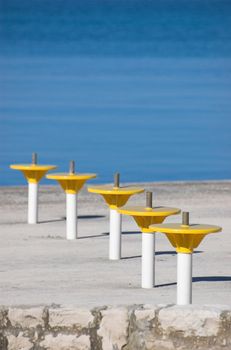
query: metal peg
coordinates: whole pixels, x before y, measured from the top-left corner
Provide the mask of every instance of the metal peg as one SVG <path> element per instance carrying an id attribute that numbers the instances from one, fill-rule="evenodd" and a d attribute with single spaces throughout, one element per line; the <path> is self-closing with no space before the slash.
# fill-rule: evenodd
<path id="1" fill-rule="evenodd" d="M 115 188 L 119 188 L 120 186 L 120 173 L 115 173 L 114 176 L 114 186 Z"/>
<path id="2" fill-rule="evenodd" d="M 75 162 L 76 161 L 72 160 L 70 162 L 69 168 L 69 172 L 70 174 L 74 174 L 75 172 Z"/>
<path id="3" fill-rule="evenodd" d="M 37 153 L 32 153 L 32 164 L 35 165 L 37 164 L 37 160 L 38 156 L 37 158 Z"/>
<path id="4" fill-rule="evenodd" d="M 148 208 L 152 208 L 152 192 L 147 191 L 146 194 L 146 207 Z"/>
<path id="5" fill-rule="evenodd" d="M 189 212 L 182 212 L 182 225 L 189 226 Z"/>

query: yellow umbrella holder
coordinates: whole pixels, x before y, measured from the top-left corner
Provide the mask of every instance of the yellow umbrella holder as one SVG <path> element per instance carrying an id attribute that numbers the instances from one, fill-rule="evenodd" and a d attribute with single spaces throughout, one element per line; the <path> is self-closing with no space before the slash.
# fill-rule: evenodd
<path id="1" fill-rule="evenodd" d="M 15 170 L 19 170 L 22 172 L 26 179 L 28 183 L 28 224 L 36 224 L 38 221 L 38 194 L 39 182 L 48 171 L 56 168 L 56 166 L 52 165 L 38 165 L 37 162 L 37 154 L 33 152 L 32 157 L 32 163 L 30 164 L 16 164 L 10 165 L 10 168 Z"/>
<path id="2" fill-rule="evenodd" d="M 152 207 L 152 192 L 146 192 L 146 206 L 125 206 L 117 210 L 122 214 L 132 216 L 136 222 L 140 229 L 142 233 L 142 265 L 141 263 L 142 277 L 141 284 L 142 288 L 153 288 L 155 285 L 155 235 L 152 230 L 150 230 L 149 226 L 155 223 L 162 223 L 166 217 L 180 213 L 180 209 L 176 208 L 162 207 Z"/>
<path id="3" fill-rule="evenodd" d="M 177 254 L 177 305 L 187 305 L 192 303 L 192 258 L 193 250 L 198 247 L 201 242 L 206 235 L 217 232 L 221 231 L 221 227 L 213 225 L 199 224 L 189 224 L 189 212 L 183 212 L 181 224 L 171 224 L 151 225 L 150 228 L 153 232 L 160 232 L 165 233 L 168 239 L 172 245 L 176 248 Z"/>
<path id="4" fill-rule="evenodd" d="M 102 195 L 105 201 L 108 205 L 110 209 L 110 227 L 109 232 L 110 230 L 109 237 L 109 260 L 119 260 L 121 257 L 121 233 L 122 225 L 121 216 L 117 209 L 122 206 L 125 205 L 128 200 L 132 195 L 140 193 L 144 191 L 144 188 L 124 186 L 122 188 L 120 185 L 120 174 L 116 173 L 114 176 L 114 185 L 105 185 L 90 187 L 88 189 L 89 192 L 98 194 Z"/>
<path id="5" fill-rule="evenodd" d="M 66 194 L 66 239 L 70 240 L 74 240 L 78 238 L 77 221 L 77 194 L 81 189 L 86 181 L 96 177 L 96 174 L 85 174 L 75 173 L 75 162 L 71 160 L 70 165 L 69 173 L 61 173 L 51 174 L 47 175 L 48 180 L 49 179 L 58 181 L 62 188 Z"/>

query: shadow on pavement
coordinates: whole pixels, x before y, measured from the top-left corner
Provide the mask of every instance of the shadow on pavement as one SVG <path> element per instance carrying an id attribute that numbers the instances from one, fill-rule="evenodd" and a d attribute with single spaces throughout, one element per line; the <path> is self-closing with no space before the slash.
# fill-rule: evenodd
<path id="1" fill-rule="evenodd" d="M 101 233 L 103 234 L 96 235 L 92 235 L 88 236 L 90 235 L 86 236 L 78 237 L 78 241 L 80 239 L 84 239 L 97 238 L 104 237 L 108 235 L 107 233 Z"/>
<path id="2" fill-rule="evenodd" d="M 126 260 L 130 259 L 141 258 L 141 255 L 136 255 L 136 256 L 122 257 L 121 260 Z"/>
<path id="3" fill-rule="evenodd" d="M 81 215 L 77 217 L 79 218 L 77 219 L 94 219 L 103 218 L 106 216 L 102 215 Z M 66 221 L 66 217 L 60 217 L 62 218 L 47 220 L 37 222 L 40 224 L 49 223 L 53 222 Z"/>
<path id="4" fill-rule="evenodd" d="M 39 220 L 38 224 L 50 223 L 55 222 L 59 222 L 67 220 L 66 219 L 66 217 L 60 217 L 62 218 L 48 220 L 40 221 Z"/>
<path id="5" fill-rule="evenodd" d="M 77 219 L 92 219 L 105 218 L 105 216 L 103 215 L 81 215 L 77 217 L 79 218 Z"/>
<path id="6" fill-rule="evenodd" d="M 231 276 L 201 276 L 199 277 L 193 277 L 192 280 L 194 282 L 220 282 L 231 281 Z"/>

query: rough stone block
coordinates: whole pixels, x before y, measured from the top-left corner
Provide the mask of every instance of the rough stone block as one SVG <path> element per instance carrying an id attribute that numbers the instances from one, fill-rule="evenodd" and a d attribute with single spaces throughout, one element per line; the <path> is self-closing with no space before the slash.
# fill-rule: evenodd
<path id="1" fill-rule="evenodd" d="M 54 306 L 49 309 L 40 307 L 28 308 L 0 308 L 0 350 L 33 350 L 37 349 L 52 350 L 93 350 L 97 349 L 106 350 L 188 350 L 231 350 L 231 312 L 229 306 L 207 305 L 202 306 L 194 305 L 181 306 L 153 305 L 132 305 L 134 306 L 103 307 L 92 310 L 86 309 L 79 309 L 75 307 L 62 307 Z"/>
<path id="2" fill-rule="evenodd" d="M 90 311 L 90 310 L 85 309 L 69 308 L 57 308 L 53 309 L 49 309 L 49 323 L 50 327 L 54 328 L 58 327 L 63 328 L 61 327 L 70 328 L 76 328 L 80 330 L 83 328 L 88 328 L 92 322 L 93 322 L 94 318 Z"/>
<path id="3" fill-rule="evenodd" d="M 176 348 L 172 342 L 167 340 L 157 340 L 151 341 L 147 339 L 145 342 L 145 350 L 176 350 Z M 180 347 L 177 347 L 177 350 L 180 350 Z"/>
<path id="4" fill-rule="evenodd" d="M 0 329 L 2 329 L 7 326 L 7 321 L 8 309 L 3 306 L 0 306 Z"/>
<path id="5" fill-rule="evenodd" d="M 127 344 L 128 338 L 128 327 L 129 323 L 128 314 L 128 310 L 125 308 L 111 308 L 101 312 L 102 316 L 100 327 L 97 333 L 102 339 L 102 350 L 120 350 Z"/>
<path id="6" fill-rule="evenodd" d="M 7 343 L 7 338 L 5 334 L 0 330 L 0 349 L 3 350 L 7 350 L 7 345 L 8 341 Z"/>
<path id="7" fill-rule="evenodd" d="M 8 350 L 31 350 L 33 347 L 33 343 L 31 343 L 29 339 L 25 337 L 24 337 L 22 332 L 21 331 L 17 337 L 13 336 L 15 335 L 10 335 L 7 337 L 8 341 Z"/>
<path id="8" fill-rule="evenodd" d="M 45 338 L 40 344 L 40 346 L 45 348 L 47 350 L 91 350 L 91 348 L 89 336 L 85 335 L 81 335 L 79 338 L 74 335 L 58 334 L 55 338 L 54 336 L 49 334 Z"/>
<path id="9" fill-rule="evenodd" d="M 39 326 L 44 326 L 44 319 L 43 321 L 44 309 L 41 307 L 37 307 L 33 308 L 26 309 L 14 308 L 10 308 L 9 310 L 8 317 L 13 327 L 31 328 Z"/>
<path id="10" fill-rule="evenodd" d="M 156 312 L 159 308 L 158 306 L 144 305 L 144 307 L 136 310 L 134 311 L 135 321 L 135 325 L 140 329 L 144 329 L 149 328 L 151 322 L 154 321 Z"/>
<path id="11" fill-rule="evenodd" d="M 221 326 L 221 315 L 225 308 L 217 306 L 202 306 L 189 305 L 185 306 L 174 306 L 167 308 L 161 309 L 159 313 L 159 320 L 160 326 L 164 334 L 169 334 L 173 333 L 177 331 L 181 331 L 184 337 L 192 336 L 205 337 L 217 336 L 218 333 Z"/>

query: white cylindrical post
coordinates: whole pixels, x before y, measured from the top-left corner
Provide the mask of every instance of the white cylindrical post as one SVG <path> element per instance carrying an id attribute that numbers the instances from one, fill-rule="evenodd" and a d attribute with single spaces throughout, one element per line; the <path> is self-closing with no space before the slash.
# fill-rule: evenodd
<path id="1" fill-rule="evenodd" d="M 38 183 L 33 183 L 29 182 L 28 185 L 28 223 L 31 224 L 36 224 L 38 221 Z"/>
<path id="2" fill-rule="evenodd" d="M 143 231 L 142 236 L 142 288 L 153 288 L 155 284 L 155 234 L 153 233 L 144 233 Z"/>
<path id="3" fill-rule="evenodd" d="M 177 304 L 180 305 L 187 305 L 192 303 L 192 254 L 182 253 L 178 253 L 177 256 Z"/>
<path id="4" fill-rule="evenodd" d="M 66 193 L 66 237 L 68 240 L 72 240 L 77 239 L 77 194 L 75 193 Z"/>
<path id="5" fill-rule="evenodd" d="M 118 211 L 114 209 L 110 209 L 110 228 L 109 247 L 109 259 L 112 260 L 119 260 L 121 257 L 121 214 L 117 212 Z"/>

